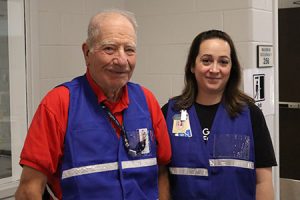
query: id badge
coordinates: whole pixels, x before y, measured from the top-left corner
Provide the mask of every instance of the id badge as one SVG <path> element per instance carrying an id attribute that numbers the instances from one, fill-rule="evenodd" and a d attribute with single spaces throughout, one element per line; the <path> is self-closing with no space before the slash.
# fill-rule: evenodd
<path id="1" fill-rule="evenodd" d="M 149 133 L 148 135 L 149 130 L 146 128 L 141 128 L 143 129 L 138 129 L 140 141 L 146 140 L 145 141 L 145 147 L 143 151 L 142 150 L 141 154 L 148 154 L 150 153 L 149 140 Z"/>
<path id="2" fill-rule="evenodd" d="M 184 137 L 192 137 L 192 132 L 191 130 L 189 116 L 187 112 L 186 111 L 182 111 L 182 113 L 184 113 L 185 116 L 182 116 L 182 114 L 178 114 L 174 115 L 173 118 L 173 124 L 172 133 L 175 135 L 173 136 Z M 186 120 L 181 120 L 184 119 Z"/>
<path id="3" fill-rule="evenodd" d="M 130 147 L 130 149 L 135 150 L 133 151 L 137 150 L 138 146 L 139 146 L 140 142 L 145 141 L 145 145 L 144 149 L 139 153 L 142 155 L 149 154 L 151 150 L 150 147 L 150 137 L 149 139 L 150 130 L 146 128 L 142 128 L 134 131 L 126 131 L 127 133 L 128 138 Z"/>

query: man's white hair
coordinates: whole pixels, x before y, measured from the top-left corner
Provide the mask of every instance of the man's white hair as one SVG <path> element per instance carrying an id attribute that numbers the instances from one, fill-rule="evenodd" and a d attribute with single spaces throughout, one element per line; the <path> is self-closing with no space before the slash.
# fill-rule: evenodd
<path id="1" fill-rule="evenodd" d="M 126 18 L 132 25 L 134 29 L 136 34 L 137 34 L 137 24 L 135 16 L 133 13 L 128 11 L 115 9 L 111 9 L 109 10 L 105 10 L 101 12 L 96 14 L 91 18 L 88 26 L 88 30 L 87 34 L 88 36 L 86 42 L 89 48 L 92 49 L 96 41 L 96 38 L 99 36 L 100 32 L 102 19 L 112 14 L 118 14 Z"/>

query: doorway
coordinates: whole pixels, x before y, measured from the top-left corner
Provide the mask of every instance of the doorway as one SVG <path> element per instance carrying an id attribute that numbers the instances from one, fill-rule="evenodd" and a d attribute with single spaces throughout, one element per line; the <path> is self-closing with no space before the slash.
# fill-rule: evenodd
<path id="1" fill-rule="evenodd" d="M 280 143 L 279 147 L 280 161 L 280 193 L 281 199 L 295 200 L 300 198 L 300 172 L 299 168 L 300 164 L 300 150 L 299 152 L 300 141 L 300 80 L 298 76 L 300 72 L 300 28 L 299 24 L 300 20 L 300 7 L 296 8 L 287 8 L 279 9 L 278 14 L 278 25 L 279 57 L 279 127 L 279 139 Z"/>

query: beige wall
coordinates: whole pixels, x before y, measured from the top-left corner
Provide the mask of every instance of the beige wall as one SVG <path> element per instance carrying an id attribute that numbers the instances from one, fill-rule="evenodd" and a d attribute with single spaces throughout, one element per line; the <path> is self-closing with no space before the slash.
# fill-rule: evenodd
<path id="1" fill-rule="evenodd" d="M 201 32 L 212 28 L 224 30 L 231 35 L 236 44 L 243 67 L 248 68 L 256 67 L 256 45 L 259 43 L 272 44 L 273 40 L 272 19 L 272 1 L 260 1 L 262 0 L 251 1 L 229 0 L 225 1 L 219 0 L 201 1 L 194 0 L 184 1 L 176 0 L 152 1 L 128 0 L 126 3 L 126 8 L 136 13 L 139 24 L 139 54 L 137 68 L 133 80 L 134 80 L 150 88 L 156 95 L 160 103 L 163 104 L 167 101 L 169 97 L 179 94 L 182 88 L 183 82 L 183 70 L 189 45 L 194 37 Z"/>
<path id="2" fill-rule="evenodd" d="M 72 0 L 52 1 L 48 0 L 30 1 L 30 3 L 35 2 L 35 19 L 31 21 L 33 30 L 29 36 L 34 44 L 31 49 L 35 49 L 31 66 L 35 70 L 33 78 L 38 85 L 37 91 L 33 91 L 35 97 L 34 108 L 49 89 L 66 80 L 85 72 L 84 60 L 81 51 L 81 44 L 85 40 L 88 20 L 95 12 L 109 8 L 123 8 L 133 11 L 136 15 L 139 26 L 138 33 L 138 60 L 136 70 L 132 80 L 143 84 L 155 93 L 160 103 L 164 104 L 169 97 L 176 95 L 181 92 L 183 80 L 183 70 L 189 45 L 193 39 L 199 32 L 213 28 L 223 30 L 231 35 L 236 44 L 241 61 L 244 68 L 256 67 L 256 44 L 272 44 L 273 40 L 272 19 L 272 0 L 258 0 L 251 1 L 229 0 L 225 1 L 219 0 L 202 1 L 192 0 L 185 1 L 177 0 L 154 0 L 150 1 L 142 0 L 129 0 L 125 1 L 119 0 L 112 1 Z M 36 65 L 32 65 L 37 61 Z"/>

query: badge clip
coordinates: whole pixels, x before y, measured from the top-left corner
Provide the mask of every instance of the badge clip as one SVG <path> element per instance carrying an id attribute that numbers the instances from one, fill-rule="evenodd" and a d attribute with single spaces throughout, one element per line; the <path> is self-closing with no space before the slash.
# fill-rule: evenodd
<path id="1" fill-rule="evenodd" d="M 181 110 L 181 121 L 185 121 L 187 118 L 187 111 L 185 110 Z"/>

